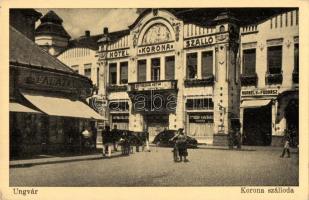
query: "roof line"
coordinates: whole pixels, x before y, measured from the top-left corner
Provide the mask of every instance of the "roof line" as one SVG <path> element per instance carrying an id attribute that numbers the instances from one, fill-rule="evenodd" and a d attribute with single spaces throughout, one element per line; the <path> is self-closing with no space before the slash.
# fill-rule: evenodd
<path id="1" fill-rule="evenodd" d="M 63 65 L 63 66 L 68 68 L 69 69 L 73 72 L 74 72 L 74 70 L 70 68 L 70 67 L 66 65 L 56 58 L 50 54 L 43 50 L 34 42 L 27 37 L 26 37 L 21 33 L 13 27 L 11 25 L 10 28 L 13 28 L 18 34 L 22 36 L 27 40 L 34 44 L 35 47 L 39 49 L 39 50 L 45 54 L 46 54 L 52 58 L 50 59 L 52 59 L 57 62 L 59 63 L 57 64 Z M 30 62 L 29 64 L 31 64 Z"/>

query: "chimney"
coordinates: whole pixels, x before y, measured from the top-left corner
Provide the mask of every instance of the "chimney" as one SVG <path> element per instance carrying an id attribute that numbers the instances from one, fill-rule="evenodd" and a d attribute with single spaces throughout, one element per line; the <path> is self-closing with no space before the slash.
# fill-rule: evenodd
<path id="1" fill-rule="evenodd" d="M 103 32 L 104 35 L 107 35 L 108 33 L 108 27 L 104 27 Z"/>
<path id="2" fill-rule="evenodd" d="M 85 37 L 90 37 L 90 32 L 91 31 L 87 30 L 85 32 Z"/>

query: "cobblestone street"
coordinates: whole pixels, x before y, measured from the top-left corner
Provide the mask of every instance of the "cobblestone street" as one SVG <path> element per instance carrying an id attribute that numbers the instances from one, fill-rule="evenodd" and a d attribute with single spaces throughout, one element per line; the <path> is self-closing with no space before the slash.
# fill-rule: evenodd
<path id="1" fill-rule="evenodd" d="M 35 165 L 30 167 L 14 168 L 10 168 L 10 186 L 113 186 L 239 186 L 243 185 L 250 186 L 269 186 L 273 185 L 284 186 L 293 186 L 298 185 L 298 153 L 293 150 L 290 158 L 280 158 L 281 148 L 262 147 L 243 147 L 245 148 L 241 151 L 211 148 L 189 149 L 189 163 L 174 163 L 172 159 L 172 154 L 170 148 L 151 148 L 151 152 L 141 152 L 135 153 L 127 157 L 116 157 L 109 159 L 101 159 L 70 162 L 40 165 Z"/>

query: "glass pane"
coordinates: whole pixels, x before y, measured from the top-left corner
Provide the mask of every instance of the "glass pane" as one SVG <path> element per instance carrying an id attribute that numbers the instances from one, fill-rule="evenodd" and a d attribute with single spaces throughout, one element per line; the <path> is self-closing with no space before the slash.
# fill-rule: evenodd
<path id="1" fill-rule="evenodd" d="M 120 81 L 122 84 L 126 84 L 128 81 L 128 62 L 123 62 L 121 63 L 120 64 Z"/>
<path id="2" fill-rule="evenodd" d="M 254 75 L 256 70 L 256 49 L 248 49 L 243 51 L 243 74 L 248 75 Z"/>
<path id="3" fill-rule="evenodd" d="M 274 74 L 281 73 L 282 61 L 282 46 L 275 46 L 273 47 L 268 47 L 268 57 L 267 55 L 268 63 L 268 69 L 269 73 Z"/>
<path id="4" fill-rule="evenodd" d="M 295 44 L 294 47 L 294 71 L 297 72 L 299 71 L 299 44 Z"/>
<path id="5" fill-rule="evenodd" d="M 193 78 L 197 78 L 197 53 L 190 53 L 188 54 L 187 55 L 187 78 L 191 79 Z"/>
<path id="6" fill-rule="evenodd" d="M 175 78 L 175 57 L 173 56 L 169 56 L 171 57 L 166 57 L 165 60 L 165 79 L 168 80 L 174 80 Z"/>
<path id="7" fill-rule="evenodd" d="M 160 80 L 160 58 L 155 58 L 151 59 L 151 80 L 154 81 Z"/>
<path id="8" fill-rule="evenodd" d="M 84 74 L 87 78 L 91 79 L 91 69 L 85 69 Z"/>
<path id="9" fill-rule="evenodd" d="M 206 51 L 208 52 L 203 52 L 202 55 L 202 77 L 206 77 L 212 75 L 213 75 L 213 52 L 211 51 Z"/>
<path id="10" fill-rule="evenodd" d="M 117 67 L 116 63 L 112 63 L 110 64 L 109 65 L 109 83 L 112 84 L 117 84 Z"/>
<path id="11" fill-rule="evenodd" d="M 138 82 L 145 82 L 146 80 L 146 60 L 138 60 L 138 70 L 137 68 L 138 74 Z"/>

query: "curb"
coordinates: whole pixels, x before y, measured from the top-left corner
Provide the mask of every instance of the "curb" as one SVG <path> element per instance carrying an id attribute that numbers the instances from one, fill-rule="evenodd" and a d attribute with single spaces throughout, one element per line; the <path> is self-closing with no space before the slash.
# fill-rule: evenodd
<path id="1" fill-rule="evenodd" d="M 26 161 L 18 163 L 10 163 L 9 166 L 11 168 L 25 167 L 29 167 L 37 165 L 52 164 L 62 163 L 69 162 L 83 161 L 88 160 L 96 160 L 101 159 L 103 158 L 101 154 L 97 154 L 99 155 L 84 156 L 83 158 L 79 157 L 71 157 L 67 159 L 53 160 L 37 161 L 37 159 L 33 160 Z M 18 162 L 17 160 L 16 162 Z"/>

